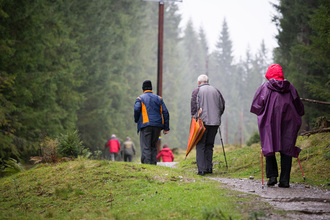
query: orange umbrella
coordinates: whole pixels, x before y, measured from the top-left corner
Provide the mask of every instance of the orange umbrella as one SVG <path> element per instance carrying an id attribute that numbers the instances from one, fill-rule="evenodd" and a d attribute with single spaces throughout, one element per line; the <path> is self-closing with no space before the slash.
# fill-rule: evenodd
<path id="1" fill-rule="evenodd" d="M 187 157 L 190 152 L 196 145 L 201 139 L 205 131 L 205 128 L 202 120 L 201 119 L 192 117 L 191 122 L 189 137 L 188 142 L 186 156 Z"/>
<path id="2" fill-rule="evenodd" d="M 206 129 L 204 126 L 203 121 L 200 119 L 197 120 L 197 121 L 199 125 L 199 128 L 196 135 L 196 139 L 195 142 L 193 142 L 192 146 L 198 145 L 197 144 L 201 139 Z"/>

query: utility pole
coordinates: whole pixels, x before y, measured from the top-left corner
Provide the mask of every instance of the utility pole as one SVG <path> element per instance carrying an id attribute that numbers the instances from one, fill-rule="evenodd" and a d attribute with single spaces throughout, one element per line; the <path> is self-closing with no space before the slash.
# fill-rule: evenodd
<path id="1" fill-rule="evenodd" d="M 157 69 L 158 67 L 157 74 L 157 94 L 160 96 L 162 96 L 162 90 L 163 72 L 163 36 L 164 30 L 163 32 L 164 22 L 164 2 L 160 1 L 159 4 L 159 14 L 158 33 L 158 62 Z"/>
<path id="2" fill-rule="evenodd" d="M 143 0 L 141 1 L 146 1 L 159 2 L 159 12 L 158 31 L 158 52 L 157 79 L 157 95 L 162 96 L 162 90 L 163 72 L 163 38 L 164 30 L 163 32 L 164 26 L 164 3 L 167 2 L 182 2 L 182 0 Z M 161 133 L 157 144 L 157 154 L 160 152 L 161 148 Z"/>

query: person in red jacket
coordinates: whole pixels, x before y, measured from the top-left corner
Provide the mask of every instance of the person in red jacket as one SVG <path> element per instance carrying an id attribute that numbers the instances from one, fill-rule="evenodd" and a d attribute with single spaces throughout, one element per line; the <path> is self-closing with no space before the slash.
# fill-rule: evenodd
<path id="1" fill-rule="evenodd" d="M 109 147 L 110 157 L 111 161 L 115 161 L 118 156 L 119 150 L 121 149 L 120 142 L 116 136 L 117 135 L 113 134 L 112 135 L 110 139 L 105 146 L 105 148 Z"/>
<path id="2" fill-rule="evenodd" d="M 174 156 L 172 152 L 168 147 L 167 145 L 164 145 L 162 150 L 161 150 L 157 156 L 157 159 L 162 158 L 162 161 L 165 162 L 173 162 L 174 158 Z"/>

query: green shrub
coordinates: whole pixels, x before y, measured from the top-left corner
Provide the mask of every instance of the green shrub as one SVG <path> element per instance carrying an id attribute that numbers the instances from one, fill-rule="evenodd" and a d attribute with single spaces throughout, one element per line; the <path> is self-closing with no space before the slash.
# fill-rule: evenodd
<path id="1" fill-rule="evenodd" d="M 97 150 L 95 151 L 94 152 L 94 157 L 92 158 L 100 160 L 101 159 L 102 151 L 101 150 Z"/>
<path id="2" fill-rule="evenodd" d="M 82 158 L 88 159 L 92 156 L 92 152 L 87 148 L 83 148 L 81 154 L 78 156 Z"/>
<path id="3" fill-rule="evenodd" d="M 52 163 L 56 163 L 58 160 L 58 140 L 54 140 L 48 137 L 46 137 L 42 143 L 40 145 L 42 153 L 42 156 L 38 162 Z M 34 160 L 35 156 L 34 158 L 31 158 L 31 160 Z M 37 162 L 36 160 L 35 162 Z"/>
<path id="4" fill-rule="evenodd" d="M 24 171 L 24 169 L 22 165 L 16 160 L 12 158 L 7 159 L 9 160 L 3 160 L 4 163 L 1 165 L 0 166 L 1 173 L 7 176 L 9 176 L 16 173 Z"/>
<path id="5" fill-rule="evenodd" d="M 250 146 L 255 143 L 259 143 L 260 141 L 260 137 L 259 132 L 254 132 L 250 137 L 248 141 L 246 142 L 247 146 Z"/>
<path id="6" fill-rule="evenodd" d="M 83 148 L 82 142 L 78 133 L 78 130 L 74 130 L 76 131 L 70 131 L 66 134 L 60 134 L 60 136 L 58 138 L 59 145 L 58 146 L 59 153 L 64 157 L 68 157 L 72 156 L 77 157 L 81 152 Z"/>

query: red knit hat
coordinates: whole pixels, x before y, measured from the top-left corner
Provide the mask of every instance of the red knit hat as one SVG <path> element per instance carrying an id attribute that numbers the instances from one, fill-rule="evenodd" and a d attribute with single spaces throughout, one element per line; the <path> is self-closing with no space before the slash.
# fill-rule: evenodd
<path id="1" fill-rule="evenodd" d="M 278 64 L 273 64 L 269 66 L 265 76 L 268 80 L 273 79 L 281 81 L 285 80 L 284 79 L 282 67 Z"/>

